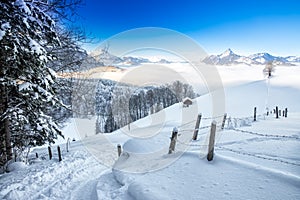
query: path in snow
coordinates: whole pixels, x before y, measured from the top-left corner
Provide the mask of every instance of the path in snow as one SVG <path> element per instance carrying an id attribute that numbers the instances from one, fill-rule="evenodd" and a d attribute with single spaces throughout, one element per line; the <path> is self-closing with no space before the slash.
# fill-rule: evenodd
<path id="1" fill-rule="evenodd" d="M 63 152 L 63 161 L 59 162 L 57 159 L 37 161 L 24 169 L 10 173 L 5 174 L 0 177 L 0 199 L 75 199 L 97 199 L 96 185 L 101 174 L 107 168 L 99 163 L 91 154 L 86 151 L 82 145 L 78 145 L 77 149 L 71 149 L 70 153 Z M 45 151 L 45 149 L 41 149 L 38 151 Z"/>

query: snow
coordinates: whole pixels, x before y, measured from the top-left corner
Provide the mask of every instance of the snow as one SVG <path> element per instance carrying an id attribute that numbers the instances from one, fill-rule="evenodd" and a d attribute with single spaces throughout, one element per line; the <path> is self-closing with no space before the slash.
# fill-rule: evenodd
<path id="1" fill-rule="evenodd" d="M 10 24 L 8 23 L 10 22 L 5 22 L 7 23 L 3 23 L 1 26 L 0 33 L 0 39 L 1 41 L 4 36 L 6 32 L 6 30 L 11 28 Z"/>
<path id="2" fill-rule="evenodd" d="M 24 166 L 0 176 L 0 199 L 117 199 L 121 200 L 142 199 L 277 199 L 300 199 L 300 127 L 300 78 L 300 66 L 277 66 L 272 78 L 267 81 L 262 72 L 264 66 L 217 66 L 225 88 L 225 110 L 227 117 L 224 130 L 219 129 L 223 115 L 211 117 L 214 109 L 210 93 L 197 98 L 190 107 L 184 109 L 181 102 L 131 124 L 130 129 L 124 127 L 110 134 L 102 134 L 94 135 L 95 127 L 95 119 L 72 119 L 67 127 L 63 130 L 66 139 L 60 139 L 58 143 L 62 149 L 63 160 L 58 162 L 56 146 L 52 147 L 53 153 L 53 160 L 48 159 L 47 148 L 37 148 L 30 154 L 29 165 Z M 217 121 L 216 141 L 214 159 L 210 162 L 206 159 L 210 125 L 213 120 Z M 276 105 L 281 109 L 288 108 L 288 117 L 275 118 L 274 114 L 265 115 L 267 106 L 271 111 Z M 175 152 L 168 154 L 171 132 L 175 126 L 179 130 Z M 191 140 L 194 131 L 196 118 L 198 113 L 203 113 L 197 141 Z M 188 68 L 182 69 L 179 64 L 174 63 L 169 65 L 174 71 L 181 72 L 187 76 L 192 70 Z M 76 138 L 70 144 L 70 151 L 66 152 L 66 143 L 67 138 Z M 258 114 L 257 121 L 253 121 L 253 107 L 257 107 Z M 121 156 L 117 156 L 117 144 L 121 144 L 123 149 Z M 39 158 L 34 158 L 37 151 Z M 184 68 L 188 65 L 180 63 Z"/>
<path id="3" fill-rule="evenodd" d="M 8 166 L 7 171 L 10 172 L 23 170 L 25 170 L 23 169 L 27 167 L 24 162 L 13 162 L 12 164 L 11 162 Z"/>
<path id="4" fill-rule="evenodd" d="M 1 41 L 4 36 L 5 34 L 5 31 L 1 30 L 0 31 L 0 39 Z"/>
<path id="5" fill-rule="evenodd" d="M 18 0 L 14 2 L 15 5 L 20 7 L 20 10 L 23 10 L 26 14 L 31 15 L 31 11 L 23 0 Z"/>
<path id="6" fill-rule="evenodd" d="M 28 23 L 27 18 L 24 17 L 23 20 L 24 25 L 25 24 L 27 28 L 30 28 L 30 25 Z"/>
<path id="7" fill-rule="evenodd" d="M 32 39 L 30 39 L 29 46 L 30 44 L 31 51 L 37 54 L 42 55 L 46 54 L 43 52 L 47 52 L 45 50 L 39 43 Z M 46 57 L 42 56 L 41 57 L 41 59 L 46 59 Z"/>
<path id="8" fill-rule="evenodd" d="M 96 187 L 87 187 L 94 181 L 96 185 L 97 180 L 101 174 L 106 168 L 96 161 L 92 155 L 86 151 L 80 142 L 71 142 L 70 152 L 67 153 L 64 146 L 62 146 L 63 161 L 58 162 L 58 160 L 56 148 L 52 147 L 53 155 L 53 160 L 47 160 L 47 149 L 39 149 L 35 150 L 39 155 L 39 159 L 35 159 L 31 158 L 30 165 L 20 170 L 5 174 L 0 177 L 1 184 L 0 197 L 2 199 L 79 199 L 84 195 L 89 199 L 93 199 L 97 198 Z M 86 190 L 90 193 L 85 194 Z"/>
<path id="9" fill-rule="evenodd" d="M 19 91 L 28 90 L 30 90 L 32 88 L 32 84 L 28 82 L 24 82 L 21 84 L 19 84 Z"/>
<path id="10" fill-rule="evenodd" d="M 227 49 L 225 52 L 220 55 L 220 58 L 222 58 L 232 55 L 230 54 L 234 54 L 233 53 L 231 49 Z"/>

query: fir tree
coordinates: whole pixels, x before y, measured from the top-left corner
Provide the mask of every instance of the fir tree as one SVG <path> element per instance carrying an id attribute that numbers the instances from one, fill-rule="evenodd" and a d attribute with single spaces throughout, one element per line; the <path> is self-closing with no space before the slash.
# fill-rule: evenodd
<path id="1" fill-rule="evenodd" d="M 57 135 L 62 135 L 57 125 L 50 116 L 46 114 L 49 107 L 61 106 L 56 96 L 54 85 L 56 76 L 54 71 L 47 66 L 48 61 L 55 59 L 51 52 L 61 45 L 57 35 L 55 23 L 50 16 L 43 11 L 38 5 L 36 1 L 31 1 L 17 0 L 15 1 L 0 1 L 0 61 L 1 65 L 0 72 L 0 86 L 1 90 L 0 103 L 1 107 L 0 112 L 0 127 L 1 145 L 0 147 L 1 161 L 5 162 L 11 158 L 11 144 L 15 147 L 22 148 L 29 146 L 41 145 L 47 142 L 53 143 Z"/>

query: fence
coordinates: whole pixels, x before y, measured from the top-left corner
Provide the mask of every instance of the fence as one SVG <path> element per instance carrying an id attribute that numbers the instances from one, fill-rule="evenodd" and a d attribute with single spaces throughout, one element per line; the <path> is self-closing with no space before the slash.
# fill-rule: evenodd
<path id="1" fill-rule="evenodd" d="M 196 119 L 181 125 L 174 129 L 170 138 L 171 139 L 168 153 L 170 154 L 174 152 L 176 147 L 176 143 L 192 147 L 207 147 L 207 160 L 209 161 L 213 160 L 214 150 L 221 151 L 229 151 L 241 155 L 254 157 L 260 159 L 268 160 L 296 166 L 300 166 L 300 163 L 295 162 L 287 160 L 283 158 L 273 157 L 269 155 L 263 155 L 256 153 L 247 152 L 230 148 L 220 145 L 215 145 L 215 135 L 217 128 L 221 131 L 225 129 L 234 131 L 241 134 L 246 134 L 253 135 L 258 137 L 273 138 L 279 138 L 300 141 L 300 136 L 290 135 L 273 134 L 265 133 L 260 133 L 241 129 L 241 127 L 246 126 L 250 126 L 254 122 L 266 119 L 270 114 L 274 114 L 276 119 L 280 118 L 280 116 L 286 118 L 288 111 L 286 107 L 282 112 L 278 109 L 278 105 L 276 108 L 272 111 L 262 115 L 257 115 L 257 109 L 255 106 L 253 116 L 249 116 L 240 118 L 227 117 L 227 114 L 222 115 L 213 117 L 203 117 L 202 114 L 199 114 Z M 206 135 L 209 131 L 209 145 L 197 144 L 197 137 L 202 135 Z M 187 141 L 182 141 L 180 137 L 188 132 L 192 134 L 192 137 Z M 211 125 L 204 126 L 200 126 L 201 121 L 208 120 L 212 121 Z M 223 119 L 221 124 L 217 124 L 216 119 Z M 195 128 L 189 128 L 194 124 L 195 124 Z"/>
<path id="2" fill-rule="evenodd" d="M 252 131 L 244 130 L 240 127 L 246 126 L 250 126 L 254 122 L 264 119 L 271 114 L 274 114 L 276 119 L 282 117 L 286 118 L 288 112 L 287 107 L 281 112 L 277 105 L 276 108 L 272 111 L 262 115 L 257 115 L 257 110 L 255 106 L 254 111 L 252 116 L 237 118 L 231 117 L 226 114 L 212 117 L 203 117 L 202 114 L 198 114 L 197 119 L 182 124 L 176 128 L 172 132 L 171 139 L 168 153 L 171 154 L 175 151 L 176 147 L 176 143 L 192 147 L 203 147 L 207 148 L 207 160 L 209 161 L 213 160 L 214 150 L 230 151 L 230 152 L 242 155 L 255 157 L 257 158 L 279 162 L 293 165 L 300 166 L 300 164 L 295 162 L 287 161 L 283 159 L 277 158 L 273 158 L 269 156 L 259 155 L 255 153 L 241 151 L 218 145 L 215 145 L 215 139 L 216 131 L 231 130 L 241 134 L 246 134 L 253 135 L 259 137 L 278 138 L 294 140 L 300 140 L 300 136 L 290 135 L 272 134 L 264 133 L 260 133 Z M 46 159 L 50 160 L 55 156 L 58 161 L 62 161 L 63 155 L 70 151 L 70 139 L 69 137 L 65 145 L 58 146 L 55 148 L 49 146 L 47 150 L 39 151 L 35 151 L 35 158 Z M 209 132 L 209 144 L 207 145 L 197 143 L 198 141 L 198 136 L 202 136 L 207 134 Z M 186 141 L 182 141 L 182 135 L 187 133 L 191 133 L 192 137 Z M 121 156 L 122 152 L 122 148 L 121 145 L 117 145 L 118 156 Z M 212 124 L 203 126 L 201 123 L 207 124 L 208 120 Z M 194 128 L 190 127 L 195 124 Z M 221 122 L 218 125 L 217 121 Z"/>
<path id="3" fill-rule="evenodd" d="M 59 161 L 59 162 L 63 160 L 63 156 L 70 152 L 71 146 L 71 140 L 72 139 L 68 138 L 65 144 L 62 144 L 54 146 L 48 146 L 47 148 L 35 149 L 33 151 L 29 156 L 28 161 L 31 162 L 36 162 L 34 161 L 38 159 L 45 160 L 55 160 Z"/>

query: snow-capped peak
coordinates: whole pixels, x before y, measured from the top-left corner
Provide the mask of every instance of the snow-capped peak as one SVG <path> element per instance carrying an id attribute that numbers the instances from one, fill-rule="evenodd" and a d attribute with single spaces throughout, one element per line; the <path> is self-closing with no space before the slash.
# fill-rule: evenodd
<path id="1" fill-rule="evenodd" d="M 233 51 L 229 48 L 227 50 L 220 55 L 218 56 L 221 58 L 227 57 L 231 55 L 235 55 Z"/>
<path id="2" fill-rule="evenodd" d="M 221 54 L 217 55 L 212 55 L 204 59 L 203 62 L 208 63 L 206 64 L 223 65 L 243 64 L 250 65 L 254 64 L 257 65 L 264 65 L 269 62 L 273 62 L 277 65 L 293 65 L 293 63 L 298 62 L 300 61 L 300 59 L 296 57 L 290 56 L 286 57 L 274 56 L 270 54 L 265 52 L 263 53 L 258 53 L 247 56 L 242 56 L 235 54 L 229 47 L 226 51 Z"/>

